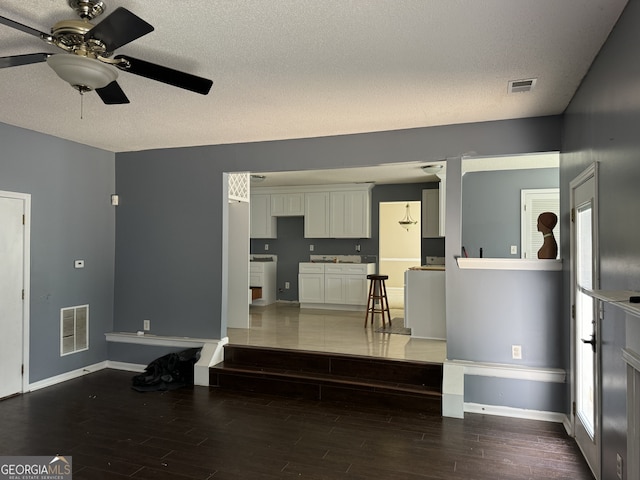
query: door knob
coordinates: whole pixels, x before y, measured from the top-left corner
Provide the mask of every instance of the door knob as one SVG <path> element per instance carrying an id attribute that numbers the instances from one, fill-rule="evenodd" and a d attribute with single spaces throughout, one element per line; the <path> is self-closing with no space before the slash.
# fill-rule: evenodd
<path id="1" fill-rule="evenodd" d="M 590 340 L 581 339 L 582 342 L 586 344 L 591 344 L 593 353 L 596 353 L 596 345 L 595 334 L 592 334 Z"/>

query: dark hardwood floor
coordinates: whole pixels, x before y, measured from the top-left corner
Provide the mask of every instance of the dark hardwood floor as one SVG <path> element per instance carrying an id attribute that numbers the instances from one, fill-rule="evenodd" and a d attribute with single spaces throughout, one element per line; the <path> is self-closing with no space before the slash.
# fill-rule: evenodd
<path id="1" fill-rule="evenodd" d="M 166 392 L 139 393 L 130 389 L 132 373 L 104 370 L 48 388 L 0 402 L 0 455 L 72 455 L 74 480 L 125 479 L 314 479 L 588 479 L 592 477 L 574 442 L 560 424 L 469 414 L 462 420 L 389 408 L 314 401 L 226 391 L 217 388 L 195 387 Z"/>

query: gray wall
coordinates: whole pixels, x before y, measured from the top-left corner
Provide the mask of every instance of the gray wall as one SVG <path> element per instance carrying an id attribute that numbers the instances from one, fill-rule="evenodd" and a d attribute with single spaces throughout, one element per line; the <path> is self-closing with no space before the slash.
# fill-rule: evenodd
<path id="1" fill-rule="evenodd" d="M 29 375 L 33 382 L 106 360 L 108 355 L 103 333 L 112 331 L 115 242 L 115 207 L 110 205 L 110 196 L 115 190 L 115 154 L 4 124 L 0 124 L 0 189 L 31 194 L 31 231 L 30 352 Z M 60 357 L 60 307 L 90 304 L 90 347 L 88 351 Z M 85 269 L 74 269 L 74 259 L 85 259 Z"/>
<path id="2" fill-rule="evenodd" d="M 480 155 L 501 155 L 558 150 L 560 142 L 560 117 L 542 117 L 534 118 L 332 137 L 120 153 L 116 155 L 116 173 L 117 189 L 122 198 L 117 217 L 115 313 L 114 330 L 136 331 L 144 318 L 152 319 L 156 334 L 204 337 L 221 337 L 226 331 L 221 320 L 223 274 L 222 269 L 223 242 L 221 228 L 224 205 L 221 184 L 222 173 L 233 171 L 277 171 L 364 166 L 393 162 L 408 162 L 457 156 L 473 151 Z M 459 213 L 452 221 L 459 221 Z"/>
<path id="3" fill-rule="evenodd" d="M 600 163 L 599 204 L 599 224 L 601 288 L 605 290 L 640 290 L 640 225 L 637 221 L 640 202 L 640 138 L 637 127 L 640 123 L 640 105 L 638 93 L 640 82 L 640 58 L 636 49 L 640 42 L 640 1 L 631 0 L 588 73 L 566 112 L 560 165 L 561 217 L 560 221 L 562 250 L 569 251 L 569 182 L 595 160 Z M 626 344 L 640 346 L 638 334 L 625 335 L 625 315 L 614 307 L 605 307 L 605 319 L 602 323 L 602 376 L 603 380 L 602 455 L 603 478 L 615 478 L 616 452 L 626 458 L 626 372 L 620 350 Z M 565 337 L 569 338 L 570 285 L 569 264 L 565 264 L 564 280 L 565 302 L 563 310 Z M 564 349 L 569 353 L 569 344 Z"/>
<path id="4" fill-rule="evenodd" d="M 559 174 L 557 169 L 527 169 L 525 170 L 509 170 L 466 173 L 463 177 L 462 194 L 462 242 L 470 257 L 479 257 L 479 248 L 483 248 L 483 255 L 487 258 L 520 258 L 521 248 L 521 189 L 555 188 L 559 187 Z M 509 250 L 511 245 L 518 245 L 518 254 L 512 255 Z"/>
<path id="5" fill-rule="evenodd" d="M 298 301 L 298 263 L 309 261 L 310 254 L 319 255 L 360 255 L 369 257 L 371 261 L 377 263 L 379 250 L 379 203 L 397 201 L 421 201 L 422 189 L 437 188 L 439 183 L 419 183 L 415 184 L 375 185 L 372 190 L 371 231 L 371 238 L 359 239 L 312 239 L 304 238 L 304 217 L 278 217 L 277 222 L 278 239 L 251 239 L 251 253 L 260 254 L 268 253 L 278 255 L 277 278 L 278 291 L 277 300 Z M 421 259 L 427 255 L 438 256 L 444 256 L 444 239 L 422 239 Z M 355 251 L 355 244 L 360 244 L 361 249 L 359 253 Z M 309 244 L 314 244 L 314 252 L 309 251 Z M 285 282 L 290 282 L 290 290 L 285 289 Z M 269 251 L 264 250 L 265 244 L 269 245 Z"/>

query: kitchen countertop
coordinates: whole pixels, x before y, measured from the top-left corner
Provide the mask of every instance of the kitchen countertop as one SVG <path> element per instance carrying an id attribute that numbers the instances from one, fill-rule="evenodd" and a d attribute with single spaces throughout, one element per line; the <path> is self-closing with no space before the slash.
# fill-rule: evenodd
<path id="1" fill-rule="evenodd" d="M 433 271 L 445 271 L 445 266 L 443 265 L 424 265 L 422 266 L 410 267 L 409 270 L 414 270 Z"/>

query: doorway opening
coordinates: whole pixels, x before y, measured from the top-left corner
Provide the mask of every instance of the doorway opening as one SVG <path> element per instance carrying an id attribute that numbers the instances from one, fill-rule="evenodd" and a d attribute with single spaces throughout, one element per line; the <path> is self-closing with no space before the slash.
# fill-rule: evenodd
<path id="1" fill-rule="evenodd" d="M 421 201 L 401 201 L 399 202 L 380 202 L 379 207 L 379 273 L 390 276 L 386 283 L 390 309 L 404 309 L 404 272 L 409 268 L 421 264 Z M 404 227 L 398 222 L 408 214 L 415 223 Z"/>

